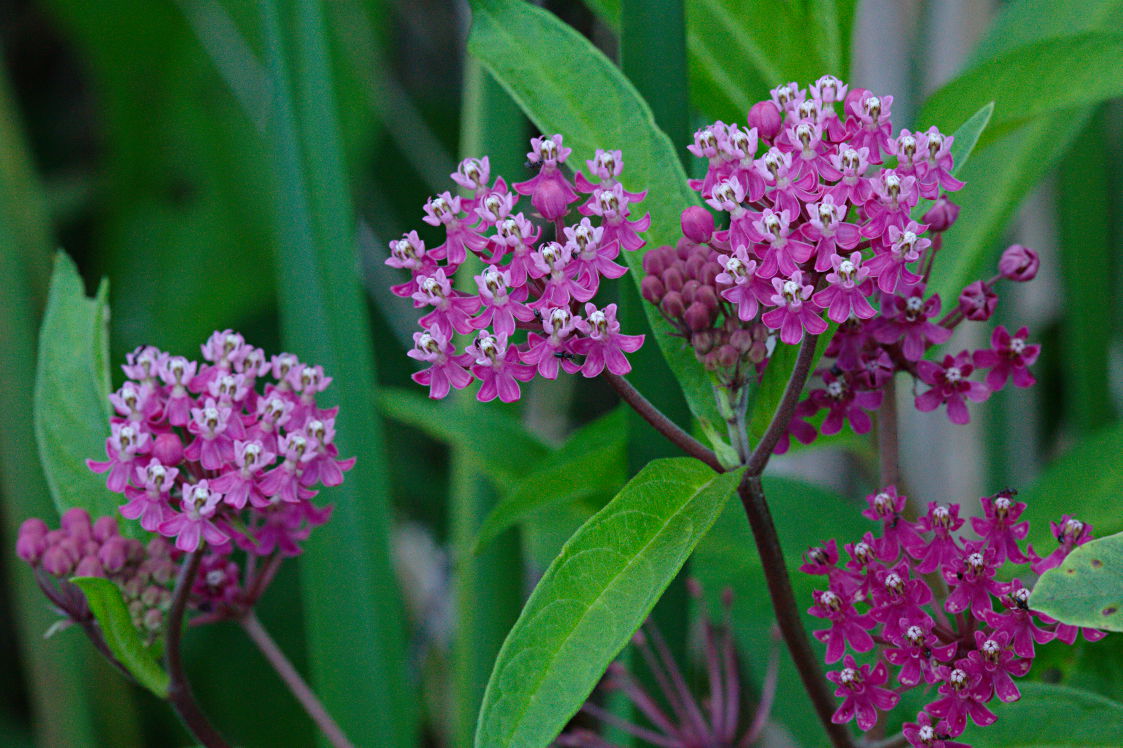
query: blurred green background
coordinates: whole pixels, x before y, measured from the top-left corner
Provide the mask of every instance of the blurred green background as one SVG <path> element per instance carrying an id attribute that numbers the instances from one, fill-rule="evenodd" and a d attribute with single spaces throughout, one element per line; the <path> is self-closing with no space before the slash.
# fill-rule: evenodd
<path id="1" fill-rule="evenodd" d="M 519 408 L 482 408 L 445 428 L 416 428 L 428 418 L 405 353 L 416 314 L 388 294 L 385 243 L 420 224 L 425 197 L 452 187 L 448 177 L 460 156 L 491 153 L 494 172 L 520 178 L 530 123 L 492 79 L 464 55 L 470 16 L 466 3 L 443 0 L 345 0 L 256 3 L 240 0 L 0 0 L 0 490 L 7 549 L 25 516 L 54 517 L 34 445 L 30 410 L 36 338 L 53 251 L 61 246 L 77 261 L 91 292 L 102 275 L 111 280 L 111 361 L 144 343 L 191 357 L 211 330 L 234 327 L 269 352 L 294 347 L 339 375 L 378 386 L 338 396 L 365 409 L 361 452 L 377 455 L 349 493 L 331 497 L 359 507 L 343 517 L 335 555 L 313 544 L 303 571 L 288 563 L 262 606 L 261 617 L 331 705 L 346 702 L 340 719 L 361 745 L 467 745 L 494 654 L 534 580 L 571 531 L 648 457 L 667 452 L 630 423 L 631 446 L 613 445 L 596 484 L 534 514 L 478 557 L 468 553 L 485 513 L 526 468 L 471 447 L 480 429 L 516 428 L 530 468 L 579 426 L 610 410 L 615 398 L 600 381 L 536 382 Z M 1101 532 L 1122 529 L 1120 446 L 1120 211 L 1123 110 L 1108 85 L 1100 95 L 1039 108 L 993 132 L 971 159 L 961 232 L 947 237 L 977 249 L 983 277 L 1003 245 L 1018 240 L 1042 252 L 1042 274 L 1034 284 L 1004 291 L 999 322 L 1028 324 L 1044 346 L 1034 391 L 1003 392 L 978 409 L 972 428 L 956 431 L 934 418 L 906 418 L 903 467 L 920 500 L 971 499 L 1009 485 L 1101 520 Z M 688 1 L 685 36 L 673 4 L 556 0 L 543 4 L 622 64 L 683 154 L 692 128 L 714 118 L 743 121 L 747 106 L 789 78 L 805 83 L 828 71 L 895 98 L 894 124 L 911 127 L 927 97 L 965 69 L 1039 40 L 1119 29 L 1120 2 L 754 2 Z M 42 641 L 52 616 L 14 553 L 4 552 L 0 619 L 6 646 L 0 650 L 0 745 L 176 745 L 188 742 L 168 709 L 103 665 L 75 631 Z M 187 658 L 200 700 L 225 732 L 244 746 L 311 745 L 312 726 L 235 625 L 222 624 L 189 633 Z M 869 488 L 867 442 L 840 438 L 778 462 L 777 471 L 856 499 Z M 1046 657 L 1037 675 L 1123 698 L 1123 646 L 1110 640 L 1087 659 L 1082 646 Z M 334 667 L 372 637 L 381 681 L 362 688 Z M 768 612 L 745 605 L 747 651 Z M 828 7 L 836 33 L 812 37 L 803 33 Z M 648 393 L 666 391 L 655 368 L 634 378 Z M 333 648 L 322 628 L 333 619 L 351 635 Z M 668 621 L 683 620 L 682 590 L 672 587 Z M 1096 72 L 1070 68 L 1076 88 Z M 673 57 L 675 40 L 685 38 L 689 55 Z M 392 557 L 399 584 L 386 578 Z M 1053 96 L 1046 74 L 1039 95 Z"/>

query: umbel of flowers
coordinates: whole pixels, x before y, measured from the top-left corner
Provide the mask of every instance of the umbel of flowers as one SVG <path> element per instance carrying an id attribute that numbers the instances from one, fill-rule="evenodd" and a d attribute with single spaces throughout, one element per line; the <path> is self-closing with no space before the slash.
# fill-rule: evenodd
<path id="1" fill-rule="evenodd" d="M 509 185 L 501 176 L 492 180 L 488 157 L 465 159 L 451 176 L 464 195 L 442 193 L 426 202 L 424 222 L 443 230 L 445 241 L 430 249 L 414 230 L 390 243 L 389 266 L 410 271 L 410 280 L 390 289 L 425 312 L 408 355 L 428 366 L 412 377 L 436 399 L 479 380 L 478 400 L 512 402 L 520 397 L 520 384 L 539 376 L 554 380 L 561 371 L 594 377 L 606 370 L 619 376 L 631 370 L 625 354 L 639 349 L 644 336 L 621 334 L 615 304 L 599 306 L 594 302 L 602 278 L 615 279 L 627 271 L 615 261 L 622 250 L 636 250 L 645 245 L 639 234 L 649 228 L 649 215 L 633 218 L 634 208 L 647 194 L 626 191 L 619 181 L 623 166 L 622 152 L 598 150 L 587 164 L 588 174 L 567 172 L 566 163 L 571 152 L 560 135 L 532 139 L 528 161 L 539 170 L 530 180 Z M 470 291 L 457 282 L 457 271 L 472 273 Z M 471 336 L 461 352 L 453 336 Z"/>
<path id="2" fill-rule="evenodd" d="M 190 603 L 210 620 L 238 616 L 251 608 L 270 582 L 282 558 L 298 555 L 312 528 L 327 521 L 332 511 L 312 504 L 320 486 L 338 486 L 355 459 L 340 460 L 334 442 L 336 408 L 321 409 L 316 398 L 332 382 L 319 366 L 302 364 L 292 353 L 268 357 L 233 330 L 215 332 L 202 346 L 202 362 L 145 346 L 128 355 L 123 369 L 128 379 L 110 398 L 113 408 L 103 461 L 88 460 L 89 469 L 105 475 L 107 489 L 124 497 L 119 513 L 156 536 L 146 544 L 116 536 L 116 518 L 102 517 L 93 522 L 82 509 L 65 514 L 61 529 L 49 531 L 40 519 L 28 519 L 21 529 L 17 552 L 36 569 L 45 588 L 52 577 L 67 595 L 65 581 L 72 576 L 104 576 L 121 586 L 139 628 L 149 633 L 159 630 L 160 617 L 148 610 L 168 608 L 168 585 L 185 553 L 202 553 Z M 65 613 L 84 612 L 82 600 L 71 595 L 60 609 Z"/>
<path id="3" fill-rule="evenodd" d="M 912 374 L 921 385 L 914 404 L 924 412 L 944 406 L 952 423 L 968 423 L 967 401 L 980 402 L 1010 381 L 1022 388 L 1035 381 L 1027 369 L 1037 358 L 1039 346 L 1027 342 L 1027 330 L 994 329 L 990 348 L 925 360 L 927 350 L 946 341 L 963 320 L 986 321 L 998 302 L 994 287 L 997 280 L 1031 281 L 1039 267 L 1036 253 L 1019 245 L 1006 250 L 995 277 L 968 285 L 948 313 L 941 318 L 942 299 L 925 291 L 943 236 L 959 211 L 944 195 L 963 186 L 953 175 L 952 137 L 936 130 L 895 132 L 890 119 L 893 98 L 849 87 L 830 75 L 803 89 L 792 83 L 774 88 L 771 99 L 753 105 L 746 125 L 716 122 L 697 131 L 690 152 L 709 161 L 705 177 L 690 184 L 722 219 L 720 229 L 709 210 L 695 205 L 682 212 L 682 238 L 675 247 L 657 247 L 644 256 L 643 296 L 667 318 L 723 386 L 736 390 L 757 380 L 767 363 L 772 340 L 790 346 L 839 324 L 821 370 L 822 386 L 809 391 L 788 430 L 804 443 L 840 431 L 847 420 L 858 434 L 871 430 L 868 412 L 880 407 L 883 387 L 898 370 Z M 805 420 L 823 410 L 829 411 L 817 430 Z M 916 215 L 923 200 L 934 201 L 920 219 Z M 786 435 L 776 447 L 782 453 L 790 442 Z"/>
<path id="4" fill-rule="evenodd" d="M 906 499 L 891 486 L 867 497 L 868 508 L 861 513 L 879 527 L 844 547 L 848 559 L 843 563 L 835 540 L 808 551 L 802 572 L 825 577 L 826 589 L 815 592 L 809 613 L 829 625 L 814 635 L 826 645 L 826 663 L 842 663 L 842 669 L 827 674 L 842 702 L 832 718 L 839 723 L 854 721 L 863 732 L 876 725 L 879 713 L 895 708 L 902 692 L 919 687 L 929 692 L 931 700 L 902 732 L 910 745 L 920 748 L 964 745 L 950 740 L 963 732 L 969 719 L 984 727 L 999 718 L 989 705 L 994 701 L 1013 702 L 1021 696 L 1014 679 L 1026 675 L 1032 666 L 1036 646 L 1056 639 L 1072 645 L 1079 632 L 1077 627 L 1057 622 L 1029 609 L 1029 590 L 1018 577 L 1008 582 L 998 580 L 998 569 L 1037 574 L 1060 565 L 1069 552 L 1092 539 L 1092 527 L 1067 514 L 1050 527 L 1058 545 L 1042 558 L 1031 545 L 1021 549 L 1030 524 L 1020 518 L 1026 507 L 1009 490 L 981 499 L 981 516 L 970 517 L 970 534 L 959 504 L 930 503 L 925 514 L 913 522 L 905 518 Z M 848 651 L 874 654 L 866 664 L 859 664 Z M 1088 642 L 1104 637 L 1101 631 L 1082 629 Z"/>

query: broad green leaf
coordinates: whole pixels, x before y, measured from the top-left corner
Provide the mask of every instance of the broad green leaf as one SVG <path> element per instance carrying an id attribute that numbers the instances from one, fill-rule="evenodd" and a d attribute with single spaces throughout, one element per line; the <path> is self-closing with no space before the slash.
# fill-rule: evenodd
<path id="1" fill-rule="evenodd" d="M 1118 28 L 1123 21 L 1123 2 L 1119 0 L 1067 0 L 1061 4 L 1053 0 L 1018 0 L 1005 3 L 968 60 L 968 65 L 973 66 L 1024 45 L 1043 40 L 1089 31 L 1109 31 Z"/>
<path id="2" fill-rule="evenodd" d="M 977 748 L 1118 748 L 1123 730 L 1123 703 L 1084 691 L 1054 684 L 1038 683 L 1018 683 L 1022 696 L 1018 702 L 995 705 L 994 710 L 998 717 L 997 722 L 984 728 L 971 724 L 959 740 Z"/>
<path id="3" fill-rule="evenodd" d="M 167 698 L 170 677 L 163 669 L 150 649 L 146 647 L 135 627 L 120 590 L 114 582 L 101 577 L 75 577 L 69 580 L 81 589 L 98 624 L 105 642 L 114 656 L 139 683 L 160 698 Z"/>
<path id="4" fill-rule="evenodd" d="M 701 582 L 712 612 L 720 618 L 720 598 L 727 587 L 733 591 L 732 620 L 746 675 L 754 690 L 759 689 L 768 657 L 768 647 L 775 618 L 770 599 L 763 592 L 766 582 L 747 519 L 739 502 L 730 502 L 691 559 L 691 573 Z M 787 568 L 801 612 L 811 606 L 811 590 L 822 589 L 822 578 L 798 572 L 802 554 L 809 548 L 834 538 L 840 545 L 858 540 L 872 526 L 859 514 L 862 506 L 820 486 L 791 478 L 764 476 L 763 486 L 784 552 Z M 828 742 L 817 720 L 809 719 L 812 707 L 790 658 L 783 655 L 773 716 L 801 745 L 818 747 Z M 821 621 L 804 614 L 804 625 L 808 631 L 823 627 Z M 812 641 L 816 651 L 823 653 L 822 644 Z"/>
<path id="5" fill-rule="evenodd" d="M 316 530 L 308 540 L 300 565 L 305 623 L 313 685 L 325 706 L 356 745 L 410 746 L 416 744 L 416 702 L 407 671 L 402 605 L 391 558 L 392 520 L 381 423 L 376 412 L 376 381 L 371 329 L 357 271 L 352 211 L 321 3 L 311 0 L 283 4 L 266 0 L 259 7 L 265 42 L 271 109 L 266 140 L 273 155 L 278 183 L 275 211 L 281 331 L 285 346 L 306 360 L 322 365 L 335 381 L 326 395 L 338 401 L 337 442 L 342 455 L 357 455 L 357 463 L 343 484 L 329 492 L 335 508 L 332 521 Z"/>
<path id="6" fill-rule="evenodd" d="M 111 412 L 108 396 L 110 389 L 107 331 L 108 315 L 108 283 L 103 280 L 95 298 L 86 297 L 82 278 L 73 262 L 63 252 L 56 255 L 46 311 L 40 332 L 34 403 L 34 420 L 40 460 L 57 509 L 61 513 L 73 507 L 85 508 L 93 516 L 116 515 L 117 498 L 106 489 L 104 476 L 93 473 L 86 465 L 86 459 L 104 460 Z"/>
<path id="7" fill-rule="evenodd" d="M 546 11 L 518 0 L 473 0 L 473 25 L 468 44 L 470 52 L 493 74 L 543 133 L 560 132 L 574 151 L 569 163 L 579 166 L 599 148 L 620 148 L 624 155 L 623 181 L 630 190 L 650 190 L 640 209 L 651 213 L 651 229 L 646 233 L 647 248 L 676 243 L 680 235 L 680 213 L 686 207 L 699 202 L 690 188 L 676 153 L 686 144 L 675 145 L 655 124 L 650 109 L 623 74 L 584 37 Z M 679 338 L 671 336 L 672 329 L 653 305 L 643 305 L 656 341 L 679 381 L 693 413 L 700 419 L 719 423 L 708 374 Z M 642 278 L 642 251 L 622 253 L 637 287 Z"/>
<path id="8" fill-rule="evenodd" d="M 604 492 L 610 493 L 625 480 L 627 412 L 621 407 L 578 430 L 567 439 L 564 445 L 541 460 L 533 470 L 516 482 L 489 514 L 481 526 L 474 547 L 474 553 L 478 553 L 506 529 L 518 523 L 530 513 L 542 507 Z"/>
<path id="9" fill-rule="evenodd" d="M 1118 423 L 1086 438 L 1050 465 L 1029 485 L 1022 488 L 1018 498 L 1028 504 L 1023 517 L 1031 521 L 1030 540 L 1042 556 L 1054 549 L 1056 540 L 1050 536 L 1049 522 L 1059 520 L 1063 514 L 1070 514 L 1092 525 L 1097 536 L 1103 536 L 1123 530 L 1123 514 L 1119 510 L 1119 498 L 1123 493 L 1123 470 L 1119 470 L 1119 461 L 1123 451 L 1123 423 Z"/>
<path id="10" fill-rule="evenodd" d="M 589 520 L 570 540 L 538 584 L 500 652 L 486 692 L 476 735 L 476 745 L 546 746 L 584 702 L 612 660 L 646 618 L 659 597 L 722 510 L 740 477 L 740 471 L 718 475 L 689 457 L 654 460 L 630 481 L 611 503 Z"/>
<path id="11" fill-rule="evenodd" d="M 1045 572 L 1034 587 L 1030 603 L 1033 608 L 1064 623 L 1113 631 L 1123 631 L 1123 534 L 1117 534 L 1092 541 L 1073 550 L 1065 559 L 1060 567 Z"/>
<path id="12" fill-rule="evenodd" d="M 419 392 L 400 389 L 385 389 L 379 393 L 378 402 L 380 410 L 386 417 L 419 429 L 433 438 L 466 450 L 475 456 L 488 474 L 503 487 L 511 485 L 535 469 L 550 452 L 550 447 L 537 436 L 528 431 L 509 408 L 499 405 L 454 400 L 434 401 Z"/>
<path id="13" fill-rule="evenodd" d="M 984 144 L 1018 125 L 1065 110 L 1092 105 L 1123 95 L 1123 76 L 1105 75 L 1104 71 L 1123 69 L 1123 34 L 1090 32 L 1037 41 L 1021 46 L 979 63 L 935 92 L 926 102 L 918 121 L 933 124 L 945 131 L 991 100 L 996 104 L 991 130 L 984 138 Z"/>

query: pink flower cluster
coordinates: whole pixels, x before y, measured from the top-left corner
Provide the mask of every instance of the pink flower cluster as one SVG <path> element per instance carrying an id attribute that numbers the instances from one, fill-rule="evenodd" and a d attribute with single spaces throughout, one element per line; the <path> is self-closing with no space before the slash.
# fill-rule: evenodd
<path id="1" fill-rule="evenodd" d="M 142 346 L 129 355 L 123 369 L 128 379 L 110 398 L 116 414 L 111 419 L 105 461 L 87 461 L 93 471 L 107 474 L 107 487 L 128 499 L 119 509 L 125 518 L 138 521 L 144 529 L 175 540 L 176 549 L 190 553 L 206 546 L 218 556 L 227 557 L 235 545 L 249 555 L 297 555 L 311 528 L 327 521 L 331 508 L 318 509 L 311 501 L 317 485 L 338 486 L 355 459 L 340 460 L 334 443 L 336 408 L 321 409 L 315 399 L 331 382 L 320 366 L 304 365 L 292 353 L 266 357 L 263 351 L 246 343 L 241 334 L 227 330 L 214 333 L 202 347 L 203 363 Z"/>
<path id="2" fill-rule="evenodd" d="M 21 524 L 16 545 L 17 555 L 34 569 L 39 585 L 58 610 L 72 622 L 81 623 L 92 619 L 85 597 L 68 580 L 75 576 L 108 578 L 120 587 L 134 625 L 151 643 L 163 629 L 165 615 L 171 603 L 171 590 L 179 566 L 173 559 L 174 549 L 162 537 L 154 537 L 147 544 L 118 535 L 117 519 L 105 515 L 93 521 L 85 509 L 73 508 L 62 515 L 60 528 L 52 530 L 39 518 L 29 518 Z"/>
<path id="3" fill-rule="evenodd" d="M 593 303 L 602 278 L 619 278 L 627 269 L 615 262 L 621 250 L 637 250 L 645 244 L 638 234 L 649 228 L 650 216 L 632 219 L 633 209 L 647 194 L 626 191 L 619 180 L 624 166 L 620 151 L 599 150 L 587 164 L 589 178 L 579 170 L 571 177 L 564 165 L 571 152 L 559 135 L 532 139 L 528 159 L 539 171 L 529 180 L 508 186 L 501 176 L 492 181 L 488 157 L 465 159 L 451 176 L 464 193 L 456 197 L 448 191 L 427 201 L 424 222 L 443 231 L 445 241 L 429 249 L 415 230 L 390 243 L 389 266 L 410 271 L 410 281 L 390 287 L 393 294 L 413 300 L 415 308 L 426 309 L 408 355 L 428 366 L 412 376 L 415 381 L 430 388 L 430 396 L 438 399 L 479 379 L 478 400 L 512 402 L 521 396 L 520 384 L 537 375 L 555 380 L 560 369 L 593 378 L 605 370 L 620 375 L 631 370 L 625 354 L 639 349 L 644 336 L 622 334 L 614 303 L 599 307 Z M 472 254 L 482 262 L 471 265 L 475 289 L 456 288 L 456 274 Z M 472 342 L 458 353 L 453 335 L 473 335 Z M 529 198 L 530 208 L 518 206 L 523 197 Z M 515 340 L 519 330 L 528 331 L 524 340 Z M 577 215 L 567 223 L 575 203 Z"/>
<path id="4" fill-rule="evenodd" d="M 803 442 L 839 431 L 847 419 L 859 434 L 871 428 L 867 412 L 880 407 L 882 386 L 896 371 L 907 371 L 926 386 L 915 402 L 922 412 L 945 406 L 951 422 L 968 422 L 967 401 L 980 402 L 1011 379 L 1017 387 L 1034 382 L 1027 368 L 1038 356 L 1039 346 L 1027 342 L 1027 330 L 995 329 L 990 349 L 922 361 L 928 348 L 946 342 L 960 321 L 990 319 L 997 300 L 993 286 L 1001 277 L 1022 282 L 1034 278 L 1039 262 L 1035 253 L 1018 245 L 1006 250 L 995 278 L 968 285 L 952 312 L 937 320 L 942 300 L 924 291 L 944 232 L 953 224 L 959 209 L 942 194 L 963 187 L 953 176 L 952 138 L 931 127 L 926 132 L 893 131 L 890 117 L 893 98 L 849 87 L 830 75 L 805 89 L 789 83 L 773 90 L 771 99 L 752 106 L 746 126 L 716 122 L 698 130 L 689 151 L 709 161 L 705 178 L 690 182 L 726 226 L 718 230 L 708 211 L 695 205 L 682 213 L 683 237 L 676 248 L 660 247 L 645 255 L 644 297 L 657 306 L 724 385 L 737 388 L 759 374 L 767 364 L 762 338 L 772 334 L 789 346 L 828 330 L 828 321 L 841 325 L 825 355 L 832 360 L 823 370 L 824 385 L 802 402 L 789 431 Z M 823 410 L 829 411 L 819 430 L 805 420 Z M 919 222 L 913 217 L 923 199 L 935 200 Z M 969 379 L 974 370 L 990 370 L 983 382 Z M 784 438 L 776 451 L 786 451 L 790 439 Z"/>
<path id="5" fill-rule="evenodd" d="M 962 745 L 950 740 L 964 732 L 969 718 L 983 727 L 998 719 L 987 705 L 995 698 L 1008 703 L 1021 697 L 1013 678 L 1024 676 L 1030 669 L 1037 645 L 1057 639 L 1072 645 L 1078 633 L 1076 626 L 1061 624 L 1028 608 L 1029 590 L 1019 579 L 1001 582 L 996 573 L 1006 564 L 1027 566 L 1035 575 L 1059 565 L 1072 549 L 1091 540 L 1091 527 L 1067 515 L 1051 526 L 1059 546 L 1045 557 L 1021 548 L 1030 526 L 1020 518 L 1027 504 L 1015 500 L 1012 490 L 981 499 L 983 515 L 969 519 L 974 539 L 958 532 L 966 523 L 957 504 L 930 503 L 926 513 L 913 523 L 904 517 L 906 499 L 891 486 L 867 497 L 868 508 L 861 513 L 881 527 L 844 547 L 849 560 L 842 564 L 835 540 L 807 552 L 802 572 L 826 577 L 827 590 L 813 592 L 814 604 L 808 612 L 830 625 L 814 635 L 826 645 L 826 663 L 843 662 L 843 670 L 827 673 L 842 702 L 832 719 L 838 724 L 855 720 L 862 731 L 872 728 L 880 713 L 895 708 L 903 691 L 918 687 L 936 691 L 933 699 L 903 731 L 911 746 L 928 748 Z M 847 649 L 859 654 L 873 651 L 872 663 L 859 664 Z M 1103 638 L 1103 632 L 1084 628 L 1084 637 L 1091 642 Z M 895 669 L 897 686 L 891 686 L 891 669 Z M 933 573 L 944 583 L 931 583 Z"/>

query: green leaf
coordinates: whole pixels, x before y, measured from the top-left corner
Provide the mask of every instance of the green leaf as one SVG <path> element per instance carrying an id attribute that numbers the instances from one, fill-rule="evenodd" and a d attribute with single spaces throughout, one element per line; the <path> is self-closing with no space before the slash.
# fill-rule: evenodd
<path id="1" fill-rule="evenodd" d="M 338 398 L 337 443 L 343 455 L 356 455 L 357 463 L 342 485 L 329 491 L 335 509 L 332 521 L 311 534 L 300 562 L 305 624 L 314 688 L 326 707 L 356 745 L 414 746 L 417 704 L 408 676 L 402 604 L 391 558 L 392 521 L 382 428 L 375 409 L 376 381 L 371 330 L 359 277 L 353 228 L 355 224 L 349 192 L 321 4 L 313 0 L 284 3 L 268 0 L 260 4 L 271 96 L 268 142 L 276 165 L 278 183 L 276 211 L 281 329 L 285 346 L 308 361 L 320 364 L 335 380 L 325 396 Z"/>
<path id="2" fill-rule="evenodd" d="M 1113 631 L 1123 631 L 1123 532 L 1089 542 L 1073 550 L 1065 559 L 1060 567 L 1045 572 L 1034 587 L 1030 603 L 1033 609 L 1067 624 Z"/>
<path id="3" fill-rule="evenodd" d="M 718 475 L 690 458 L 670 458 L 651 462 L 600 512 L 592 518 L 572 537 L 538 584 L 500 652 L 486 692 L 476 735 L 476 746 L 510 745 L 545 746 L 554 738 L 583 703 L 611 661 L 640 626 L 664 590 L 717 517 L 740 477 L 740 471 Z"/>
<path id="4" fill-rule="evenodd" d="M 1022 697 L 1018 702 L 996 705 L 995 712 L 999 718 L 994 724 L 982 728 L 971 724 L 959 740 L 979 748 L 1117 748 L 1123 733 L 1123 704 L 1085 691 L 1053 684 L 1037 683 L 1019 683 Z"/>
<path id="5" fill-rule="evenodd" d="M 1022 124 L 1065 110 L 1092 105 L 1123 95 L 1123 77 L 1103 72 L 1123 68 L 1123 34 L 1090 32 L 1042 40 L 1023 45 L 977 64 L 935 92 L 926 102 L 918 121 L 933 124 L 945 131 L 990 100 L 996 104 L 991 132 L 985 136 L 984 143 Z"/>
<path id="6" fill-rule="evenodd" d="M 139 683 L 160 698 L 167 698 L 169 677 L 150 650 L 146 647 L 134 625 L 120 590 L 114 582 L 102 577 L 75 577 L 69 580 L 81 589 L 98 624 L 105 642 L 114 656 Z"/>
<path id="7" fill-rule="evenodd" d="M 478 553 L 506 529 L 518 523 L 533 511 L 545 506 L 612 491 L 625 481 L 627 411 L 621 407 L 576 431 L 563 446 L 540 461 L 530 474 L 518 481 L 488 515 L 479 530 L 473 552 Z"/>
<path id="8" fill-rule="evenodd" d="M 435 401 L 415 391 L 400 389 L 384 389 L 379 394 L 378 402 L 381 413 L 393 420 L 410 425 L 447 444 L 464 449 L 476 457 L 490 477 L 502 487 L 511 485 L 535 469 L 550 452 L 550 447 L 537 436 L 527 430 L 509 408 L 499 404 L 488 404 L 455 400 Z"/>
<path id="9" fill-rule="evenodd" d="M 543 133 L 560 132 L 574 152 L 569 161 L 576 165 L 591 157 L 596 148 L 622 148 L 625 162 L 623 181 L 630 190 L 651 190 L 640 208 L 651 213 L 651 229 L 646 233 L 647 248 L 674 244 L 680 236 L 680 213 L 685 207 L 698 203 L 677 156 L 678 148 L 655 124 L 650 108 L 620 71 L 584 37 L 546 11 L 518 0 L 474 0 L 472 28 L 468 43 L 469 51 L 493 74 Z M 681 339 L 671 336 L 672 328 L 653 305 L 643 305 L 656 340 L 682 388 L 692 412 L 700 419 L 720 423 L 713 400 L 711 379 Z M 637 287 L 642 278 L 642 251 L 623 253 Z"/>
<path id="10" fill-rule="evenodd" d="M 1018 498 L 1028 504 L 1023 518 L 1031 521 L 1030 539 L 1041 555 L 1051 551 L 1056 541 L 1050 534 L 1049 521 L 1058 521 L 1063 514 L 1071 514 L 1094 526 L 1096 534 L 1102 536 L 1123 530 L 1123 514 L 1119 510 L 1119 498 L 1123 493 L 1123 472 L 1119 468 L 1119 458 L 1123 451 L 1123 421 L 1086 438 L 1046 468 L 1032 484 L 1023 488 Z"/>
<path id="11" fill-rule="evenodd" d="M 108 283 L 103 280 L 95 298 L 86 298 L 83 282 L 74 263 L 63 252 L 56 254 L 47 307 L 40 332 L 34 403 L 35 429 L 40 458 L 55 505 L 60 514 L 73 507 L 85 508 L 93 516 L 116 515 L 117 500 L 106 488 L 104 476 L 96 474 L 86 467 L 86 459 L 104 460 L 110 419 L 107 326 L 109 313 L 107 301 Z"/>

